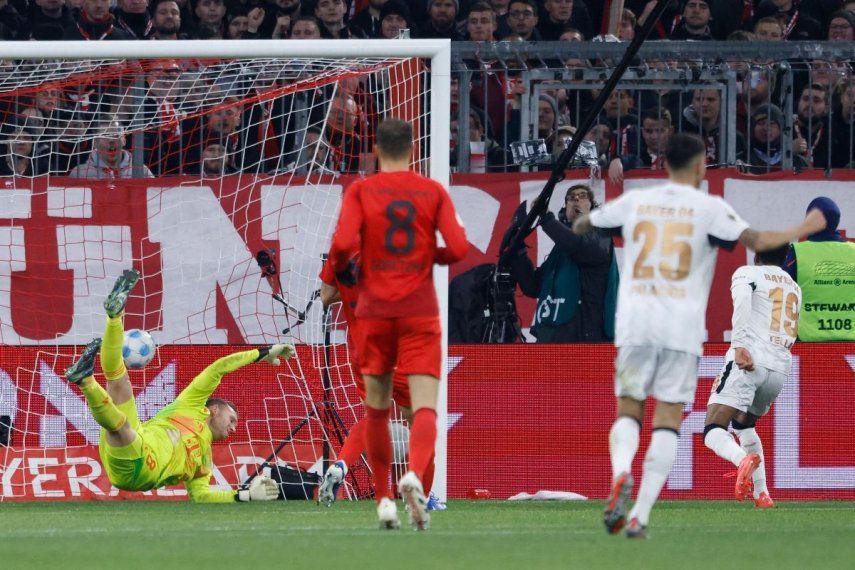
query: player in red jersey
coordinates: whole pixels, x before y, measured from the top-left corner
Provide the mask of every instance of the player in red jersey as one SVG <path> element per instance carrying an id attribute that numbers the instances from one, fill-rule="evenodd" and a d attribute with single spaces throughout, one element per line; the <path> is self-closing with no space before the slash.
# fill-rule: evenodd
<path id="1" fill-rule="evenodd" d="M 352 183 L 346 192 L 331 249 L 330 262 L 341 285 L 355 285 L 354 255 L 359 250 L 359 302 L 354 313 L 359 323 L 356 341 L 366 392 L 366 436 L 368 460 L 378 501 L 378 516 L 382 528 L 399 528 L 396 506 L 390 497 L 388 481 L 392 450 L 388 422 L 392 390 L 392 373 L 395 368 L 407 376 L 414 413 L 409 446 L 409 470 L 398 483 L 398 488 L 410 509 L 410 521 L 416 528 L 425 529 L 430 522 L 422 482 L 435 447 L 436 433 L 436 407 L 441 366 L 441 333 L 437 299 L 432 278 L 433 263 L 451 263 L 462 258 L 468 250 L 468 242 L 449 195 L 441 185 L 410 170 L 412 147 L 412 126 L 404 121 L 389 118 L 378 126 L 375 145 L 380 173 Z M 437 247 L 437 230 L 442 234 L 447 247 Z"/>
<path id="2" fill-rule="evenodd" d="M 363 417 L 353 425 L 344 441 L 337 460 L 327 469 L 318 494 L 318 502 L 330 506 L 336 499 L 338 490 L 350 467 L 356 464 L 366 448 L 365 431 L 367 420 Z M 344 319 L 348 327 L 347 342 L 351 365 L 354 370 L 359 370 L 358 355 L 353 341 L 358 323 L 354 315 L 358 296 L 356 287 L 341 287 L 328 261 L 323 267 L 319 277 L 321 281 L 320 299 L 325 307 L 340 300 Z M 412 411 L 407 377 L 396 370 L 392 380 L 393 385 L 392 398 L 408 425 L 412 424 Z M 434 471 L 434 462 L 432 457 L 427 469 L 424 482 L 425 492 L 428 496 L 428 510 L 435 510 L 445 508 L 430 492 Z M 366 395 L 365 386 L 361 376 L 358 372 L 355 377 L 358 396 L 364 403 Z"/>

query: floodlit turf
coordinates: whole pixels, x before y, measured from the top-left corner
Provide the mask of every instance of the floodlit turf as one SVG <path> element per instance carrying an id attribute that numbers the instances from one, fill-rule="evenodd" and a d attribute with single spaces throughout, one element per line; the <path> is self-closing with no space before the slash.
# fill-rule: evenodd
<path id="1" fill-rule="evenodd" d="M 218 568 L 286 569 L 292 566 L 342 570 L 365 568 L 517 568 L 636 568 L 725 569 L 852 568 L 855 557 L 855 502 L 781 503 L 775 510 L 757 511 L 747 503 L 719 502 L 663 502 L 655 508 L 649 541 L 632 541 L 605 533 L 601 520 L 602 501 L 575 503 L 513 503 L 493 501 L 452 501 L 447 511 L 434 514 L 432 531 L 420 533 L 407 529 L 383 532 L 376 529 L 373 503 L 339 502 L 329 509 L 305 502 L 199 505 L 180 502 L 98 503 L 0 503 L 0 568 L 101 569 L 144 568 L 148 570 Z"/>

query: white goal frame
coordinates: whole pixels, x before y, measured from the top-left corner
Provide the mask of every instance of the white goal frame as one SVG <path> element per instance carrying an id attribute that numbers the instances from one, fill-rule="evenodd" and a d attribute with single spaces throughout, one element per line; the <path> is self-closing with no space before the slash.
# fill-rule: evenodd
<path id="1" fill-rule="evenodd" d="M 376 57 L 429 59 L 431 80 L 429 129 L 430 137 L 429 175 L 445 187 L 449 186 L 450 92 L 451 43 L 446 39 L 398 39 L 394 40 L 246 40 L 224 41 L 198 40 L 132 41 L 7 41 L 2 43 L 2 58 L 15 60 L 154 59 L 219 58 L 229 59 L 250 58 L 337 58 Z M 443 266 L 435 266 L 434 277 L 439 303 L 443 333 L 442 348 L 442 378 L 437 413 L 436 473 L 433 487 L 434 493 L 444 500 L 447 495 L 447 352 L 448 268 Z"/>

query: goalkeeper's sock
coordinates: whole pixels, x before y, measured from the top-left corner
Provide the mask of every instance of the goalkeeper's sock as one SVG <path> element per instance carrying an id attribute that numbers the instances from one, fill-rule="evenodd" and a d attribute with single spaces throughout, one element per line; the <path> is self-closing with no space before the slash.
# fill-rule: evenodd
<path id="1" fill-rule="evenodd" d="M 435 452 L 430 458 L 429 462 L 422 480 L 424 492 L 426 496 L 429 496 L 431 492 L 434 479 L 435 471 Z"/>
<path id="2" fill-rule="evenodd" d="M 760 456 L 761 462 L 759 466 L 753 473 L 754 493 L 753 495 L 755 499 L 759 497 L 761 493 L 769 493 L 766 480 L 765 462 L 762 443 L 754 427 L 735 431 L 740 443 L 741 448 L 746 454 L 755 453 Z"/>
<path id="3" fill-rule="evenodd" d="M 125 424 L 127 420 L 127 416 L 121 411 L 116 406 L 104 388 L 92 377 L 88 377 L 81 382 L 80 387 L 94 418 L 99 425 L 108 431 L 115 432 Z"/>
<path id="4" fill-rule="evenodd" d="M 718 456 L 732 463 L 738 467 L 743 459 L 747 454 L 727 431 L 721 425 L 710 424 L 704 428 L 704 444 Z"/>
<path id="5" fill-rule="evenodd" d="M 123 339 L 123 324 L 121 315 L 113 318 L 107 318 L 104 334 L 102 338 L 102 343 L 100 351 L 100 361 L 102 370 L 107 380 L 111 381 L 119 379 L 125 376 L 127 372 L 122 355 Z"/>
<path id="6" fill-rule="evenodd" d="M 666 480 L 675 459 L 678 440 L 678 431 L 668 428 L 654 428 L 651 440 L 645 456 L 642 479 L 637 499 L 627 519 L 637 518 L 639 523 L 643 526 L 647 526 L 650 513 Z"/>
<path id="7" fill-rule="evenodd" d="M 409 469 L 417 474 L 424 487 L 425 476 L 428 466 L 435 451 L 437 432 L 437 416 L 436 411 L 430 408 L 420 408 L 414 412 L 412 427 L 410 431 L 409 452 Z"/>
<path id="8" fill-rule="evenodd" d="M 615 481 L 619 475 L 625 472 L 630 473 L 633 459 L 638 450 L 640 434 L 640 424 L 636 419 L 628 416 L 619 416 L 612 425 L 609 435 L 609 444 L 613 475 Z"/>
<path id="9" fill-rule="evenodd" d="M 367 418 L 362 418 L 352 426 L 345 440 L 338 457 L 349 468 L 357 463 L 361 454 L 366 448 L 366 440 L 365 435 Z"/>
<path id="10" fill-rule="evenodd" d="M 391 498 L 389 482 L 390 469 L 392 456 L 392 444 L 389 423 L 390 408 L 378 409 L 366 405 L 366 418 L 365 437 L 368 462 L 372 472 L 372 479 L 375 489 L 375 497 L 378 502 L 384 498 Z"/>

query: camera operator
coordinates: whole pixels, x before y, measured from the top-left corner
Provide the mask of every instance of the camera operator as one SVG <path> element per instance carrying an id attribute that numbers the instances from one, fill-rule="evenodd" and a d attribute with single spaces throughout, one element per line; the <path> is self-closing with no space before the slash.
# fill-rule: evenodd
<path id="1" fill-rule="evenodd" d="M 513 256 L 512 273 L 524 294 L 538 299 L 534 323 L 531 330 L 539 343 L 590 342 L 604 342 L 613 338 L 618 277 L 612 240 L 606 233 L 595 231 L 581 237 L 572 233 L 571 226 L 576 217 L 588 213 L 597 206 L 590 186 L 579 184 L 569 188 L 565 197 L 565 206 L 559 212 L 558 217 L 548 211 L 540 217 L 540 222 L 545 232 L 556 244 L 542 265 L 536 271 L 523 246 Z"/>

